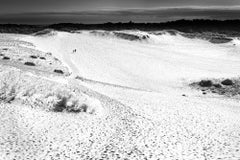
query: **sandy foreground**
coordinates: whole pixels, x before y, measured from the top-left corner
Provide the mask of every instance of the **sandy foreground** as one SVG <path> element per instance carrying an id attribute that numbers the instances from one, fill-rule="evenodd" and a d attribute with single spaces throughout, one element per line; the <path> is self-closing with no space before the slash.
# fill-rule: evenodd
<path id="1" fill-rule="evenodd" d="M 39 160 L 54 159 L 72 160 L 87 159 L 150 159 L 155 160 L 159 159 L 208 160 L 212 159 L 235 160 L 240 160 L 240 103 L 238 98 L 231 98 L 209 93 L 205 95 L 189 86 L 190 83 L 207 78 L 227 78 L 238 77 L 240 72 L 240 44 L 237 40 L 224 44 L 212 44 L 202 40 L 185 38 L 179 35 L 173 36 L 166 33 L 158 36 L 151 34 L 148 41 L 130 41 L 108 36 L 93 35 L 89 32 L 74 33 L 57 32 L 50 36 L 33 36 L 6 34 L 0 34 L 0 53 L 4 54 L 0 57 L 0 81 L 17 86 L 18 95 L 11 103 L 0 102 L 0 160 L 7 160 L 34 159 Z M 48 101 L 44 101 L 45 95 L 59 89 L 64 89 L 75 94 L 82 101 L 87 101 L 91 111 L 80 113 L 54 112 L 49 110 Z M 23 65 L 26 61 L 34 62 L 35 66 Z M 55 69 L 63 70 L 64 74 L 54 73 Z M 46 59 L 31 58 L 32 54 Z M 135 31 L 134 34 L 148 34 Z M 3 56 L 11 58 L 3 61 Z"/>

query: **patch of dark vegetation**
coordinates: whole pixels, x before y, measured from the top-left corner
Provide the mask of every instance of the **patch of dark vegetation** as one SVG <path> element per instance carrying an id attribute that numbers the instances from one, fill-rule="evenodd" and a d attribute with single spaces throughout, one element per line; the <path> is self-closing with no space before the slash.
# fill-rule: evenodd
<path id="1" fill-rule="evenodd" d="M 201 33 L 206 32 L 219 33 L 224 34 L 230 37 L 238 37 L 240 34 L 240 20 L 223 20 L 225 21 L 217 20 L 212 20 L 197 19 L 193 20 L 181 20 L 159 23 L 136 23 L 132 22 L 124 23 L 118 22 L 120 23 L 109 23 L 111 22 L 100 24 L 84 24 L 64 23 L 48 25 L 29 25 L 7 24 L 0 24 L 0 33 L 12 33 L 31 34 L 35 33 L 42 34 L 47 34 L 44 32 L 39 32 L 47 29 L 51 29 L 60 31 L 75 32 L 73 31 L 84 30 L 127 30 L 134 29 L 146 31 L 150 31 L 171 30 L 175 30 L 186 33 L 197 33 L 195 32 Z"/>
<path id="2" fill-rule="evenodd" d="M 120 32 L 116 32 L 115 30 L 115 32 L 99 31 L 91 31 L 90 33 L 96 36 L 107 37 L 113 37 L 113 36 L 126 40 L 134 41 L 139 40 L 145 40 L 149 38 L 149 36 L 147 35 L 137 35 L 129 33 Z"/>
<path id="3" fill-rule="evenodd" d="M 230 36 L 235 36 L 240 35 L 240 20 L 227 20 L 223 21 L 217 20 L 206 20 L 197 19 L 193 20 L 180 20 L 168 22 L 158 23 L 136 23 L 129 21 L 131 22 L 125 23 L 115 23 L 93 24 L 72 24 L 70 23 L 54 24 L 47 27 L 50 28 L 57 30 L 65 31 L 82 30 L 123 30 L 136 29 L 146 31 L 172 30 L 177 30 L 183 32 L 189 33 L 200 32 L 198 33 L 207 32 L 222 33 L 226 34 Z"/>
<path id="4" fill-rule="evenodd" d="M 46 58 L 44 57 L 39 57 L 41 58 L 39 59 L 46 60 Z"/>
<path id="5" fill-rule="evenodd" d="M 62 111 L 66 110 L 67 106 L 67 99 L 69 98 L 65 97 L 61 97 L 61 98 L 54 106 L 53 111 L 56 112 L 64 112 Z"/>
<path id="6" fill-rule="evenodd" d="M 91 31 L 90 33 L 96 36 L 100 36 L 105 37 L 106 36 L 110 36 L 110 33 L 105 31 L 104 32 L 100 31 Z"/>
<path id="7" fill-rule="evenodd" d="M 200 33 L 196 32 L 194 33 L 179 33 L 183 36 L 189 38 L 197 38 L 209 41 L 210 42 L 216 44 L 227 43 L 232 41 L 233 39 L 228 37 L 226 34 L 222 33 L 214 33 L 206 32 Z"/>
<path id="8" fill-rule="evenodd" d="M 46 25 L 28 25 L 12 24 L 1 24 L 0 27 L 0 33 L 11 33 L 26 34 L 32 34 L 34 33 L 42 30 L 45 29 Z"/>
<path id="9" fill-rule="evenodd" d="M 199 82 L 199 86 L 204 87 L 211 87 L 213 84 L 211 80 L 202 80 Z"/>
<path id="10" fill-rule="evenodd" d="M 217 79 L 211 80 L 201 80 L 200 82 L 196 82 L 189 85 L 199 90 L 205 95 L 208 93 L 210 93 L 222 95 L 229 97 L 238 96 L 240 97 L 240 78 L 236 79 L 232 79 L 218 80 Z"/>
<path id="11" fill-rule="evenodd" d="M 6 60 L 10 60 L 10 58 L 6 56 L 5 56 L 1 59 Z"/>
<path id="12" fill-rule="evenodd" d="M 64 74 L 64 72 L 63 71 L 59 69 L 55 69 L 54 72 L 60 74 Z"/>
<path id="13" fill-rule="evenodd" d="M 34 55 L 31 55 L 30 58 L 35 59 L 39 58 L 38 57 Z"/>
<path id="14" fill-rule="evenodd" d="M 233 81 L 229 79 L 226 79 L 222 81 L 221 84 L 226 85 L 226 86 L 233 85 Z"/>
<path id="15" fill-rule="evenodd" d="M 0 56 L 4 56 L 4 54 L 0 53 Z"/>
<path id="16" fill-rule="evenodd" d="M 177 31 L 175 30 L 167 30 L 167 34 L 168 33 L 173 36 L 177 35 Z"/>
<path id="17" fill-rule="evenodd" d="M 87 112 L 88 106 L 85 104 L 83 104 L 79 105 L 78 101 L 72 101 L 69 105 L 69 102 L 71 98 L 71 96 L 64 96 L 58 95 L 58 97 L 59 101 L 55 104 L 54 105 L 52 111 L 57 112 L 65 112 L 74 113 Z"/>
<path id="18" fill-rule="evenodd" d="M 167 30 L 156 32 L 152 32 L 152 34 L 157 35 L 163 35 L 167 33 L 173 36 L 177 36 L 175 35 L 180 34 L 180 32 L 176 30 L 168 30 L 167 28 Z M 187 35 L 187 34 L 186 33 L 186 35 Z"/>
<path id="19" fill-rule="evenodd" d="M 76 76 L 75 79 L 82 80 L 84 80 L 84 78 L 79 76 Z"/>
<path id="20" fill-rule="evenodd" d="M 35 63 L 31 62 L 25 62 L 24 65 L 31 66 L 36 66 Z"/>
<path id="21" fill-rule="evenodd" d="M 212 85 L 216 88 L 222 88 L 222 85 L 217 83 L 218 84 L 214 84 Z"/>
<path id="22" fill-rule="evenodd" d="M 0 102 L 10 103 L 15 100 L 17 94 L 16 93 L 16 86 L 14 85 L 10 85 L 6 83 L 8 82 L 3 82 L 3 80 L 0 84 Z M 6 80 L 8 80 L 7 78 Z"/>
<path id="23" fill-rule="evenodd" d="M 145 40 L 151 38 L 147 35 L 143 35 L 141 38 L 141 39 Z"/>
<path id="24" fill-rule="evenodd" d="M 58 58 L 54 57 L 54 60 L 60 62 L 60 60 Z"/>
<path id="25" fill-rule="evenodd" d="M 49 36 L 54 35 L 54 31 L 53 33 L 54 30 L 50 29 L 45 29 L 40 31 L 39 31 L 34 34 L 36 36 L 49 35 Z"/>
<path id="26" fill-rule="evenodd" d="M 10 103 L 15 100 L 16 94 L 17 93 L 8 93 L 8 95 L 5 94 L 5 95 L 2 93 L 0 93 L 0 103 L 1 101 L 6 103 Z"/>
<path id="27" fill-rule="evenodd" d="M 232 41 L 233 39 L 225 37 L 212 37 L 209 41 L 212 43 L 218 44 L 223 43 L 227 43 Z"/>
<path id="28" fill-rule="evenodd" d="M 123 39 L 132 41 L 141 40 L 145 40 L 149 38 L 149 37 L 150 36 L 146 35 L 141 36 L 132 34 L 118 32 L 114 32 L 114 35 L 118 37 Z"/>
<path id="29" fill-rule="evenodd" d="M 8 51 L 8 48 L 3 48 L 2 50 L 4 51 Z"/>

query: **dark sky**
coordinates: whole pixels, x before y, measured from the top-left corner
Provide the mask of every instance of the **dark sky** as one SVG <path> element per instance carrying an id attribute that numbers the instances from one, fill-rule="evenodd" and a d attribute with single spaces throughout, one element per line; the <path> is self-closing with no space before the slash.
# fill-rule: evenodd
<path id="1" fill-rule="evenodd" d="M 0 12 L 3 13 L 29 12 L 42 12 L 47 11 L 51 12 L 54 11 L 59 12 L 80 11 L 84 10 L 86 11 L 90 10 L 107 9 L 115 9 L 138 8 L 143 8 L 162 7 L 191 6 L 235 6 L 240 5 L 240 0 L 0 0 Z"/>
<path id="2" fill-rule="evenodd" d="M 195 18 L 205 18 L 228 19 L 233 19 L 240 18 L 240 0 L 0 0 L 0 23 L 48 23 L 63 22 L 96 23 L 110 21 L 126 21 L 130 20 L 142 22 L 143 21 L 152 21 L 150 22 L 172 20 L 182 18 L 190 19 Z M 168 8 L 176 7 L 181 9 L 170 9 Z M 189 9 L 185 9 L 186 6 Z M 162 9 L 167 8 L 169 9 Z"/>

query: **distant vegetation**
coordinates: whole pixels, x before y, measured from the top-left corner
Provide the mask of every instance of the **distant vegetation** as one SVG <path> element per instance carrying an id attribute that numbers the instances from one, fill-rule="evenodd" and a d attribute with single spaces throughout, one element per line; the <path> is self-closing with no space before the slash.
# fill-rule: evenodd
<path id="1" fill-rule="evenodd" d="M 0 24 L 0 33 L 12 33 L 27 34 L 32 34 L 34 33 L 42 30 L 46 27 L 48 26 L 38 25 L 28 25 L 12 24 Z"/>
<path id="2" fill-rule="evenodd" d="M 120 38 L 127 40 L 135 41 L 136 40 L 144 40 L 148 38 L 149 38 L 148 35 L 139 36 L 131 34 L 116 32 L 114 32 L 114 36 L 115 35 Z"/>
<path id="3" fill-rule="evenodd" d="M 70 32 L 78 30 L 95 30 L 99 29 L 104 30 L 120 30 L 135 29 L 147 31 L 151 31 L 168 29 L 172 29 L 177 30 L 183 32 L 191 33 L 196 32 L 212 32 L 221 33 L 233 36 L 239 36 L 240 30 L 240 20 L 227 20 L 223 21 L 217 20 L 179 20 L 177 21 L 168 22 L 162 23 L 135 23 L 131 22 L 127 23 L 110 23 L 98 24 L 82 24 L 64 23 L 48 25 L 28 25 L 8 24 L 4 24 L 0 25 L 0 33 L 14 33 L 29 34 L 38 33 L 43 34 L 40 31 L 47 29 L 52 29 L 60 31 L 66 31 Z"/>
<path id="4" fill-rule="evenodd" d="M 218 79 L 206 80 L 202 80 L 199 82 L 195 82 L 189 85 L 191 86 L 203 92 L 201 93 L 205 95 L 208 93 L 210 94 L 211 93 L 222 95 L 229 97 L 240 97 L 240 78 L 236 78 L 232 79 Z"/>

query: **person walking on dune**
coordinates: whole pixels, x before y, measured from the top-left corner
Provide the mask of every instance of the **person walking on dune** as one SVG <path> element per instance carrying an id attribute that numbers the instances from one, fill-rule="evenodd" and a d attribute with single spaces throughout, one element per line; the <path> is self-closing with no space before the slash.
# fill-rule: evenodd
<path id="1" fill-rule="evenodd" d="M 75 50 L 74 48 L 73 53 L 76 53 L 76 49 Z"/>

